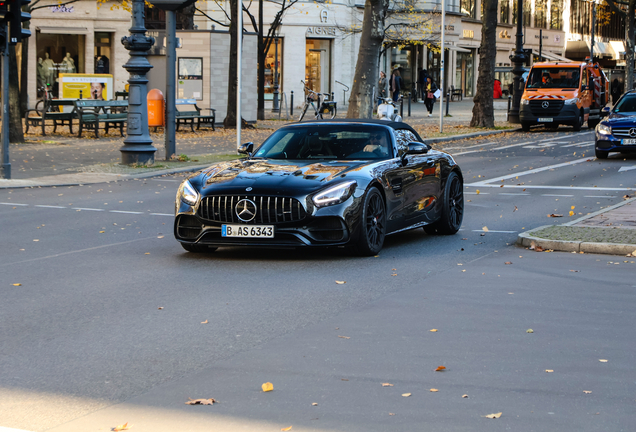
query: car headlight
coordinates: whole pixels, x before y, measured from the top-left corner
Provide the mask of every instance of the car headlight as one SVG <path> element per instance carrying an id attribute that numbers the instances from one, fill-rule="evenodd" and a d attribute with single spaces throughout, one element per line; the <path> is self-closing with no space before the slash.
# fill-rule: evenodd
<path id="1" fill-rule="evenodd" d="M 607 135 L 611 135 L 612 131 L 610 126 L 600 123 L 599 123 L 597 127 L 597 132 L 600 134 Z"/>
<path id="2" fill-rule="evenodd" d="M 566 105 L 569 105 L 576 104 L 578 100 L 578 98 L 571 98 L 573 99 L 568 99 L 564 101 L 565 106 Z"/>
<path id="3" fill-rule="evenodd" d="M 317 208 L 324 207 L 341 203 L 347 200 L 351 195 L 355 189 L 356 181 L 349 181 L 329 188 L 315 195 L 312 199 Z"/>
<path id="4" fill-rule="evenodd" d="M 530 102 L 529 99 L 521 99 L 521 105 L 529 105 Z"/>
<path id="5" fill-rule="evenodd" d="M 196 205 L 199 198 L 199 194 L 193 187 L 188 180 L 185 180 L 180 186 L 177 193 L 177 199 L 187 204 L 192 206 Z"/>

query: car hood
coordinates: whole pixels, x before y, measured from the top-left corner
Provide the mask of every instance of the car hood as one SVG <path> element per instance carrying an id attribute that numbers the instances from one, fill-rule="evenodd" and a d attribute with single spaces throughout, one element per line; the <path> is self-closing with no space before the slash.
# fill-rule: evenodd
<path id="1" fill-rule="evenodd" d="M 195 178 L 191 179 L 191 183 L 199 188 L 202 195 L 231 194 L 244 194 L 248 192 L 260 195 L 294 195 L 307 194 L 320 189 L 332 182 L 346 179 L 353 171 L 357 172 L 380 161 L 339 161 L 323 160 L 319 161 L 307 160 L 277 160 L 255 159 L 242 159 L 234 161 L 223 162 L 212 166 L 203 171 Z"/>
<path id="2" fill-rule="evenodd" d="M 612 113 L 605 119 L 604 123 L 610 126 L 620 126 L 631 127 L 636 126 L 636 113 L 627 113 L 623 114 L 619 113 Z"/>

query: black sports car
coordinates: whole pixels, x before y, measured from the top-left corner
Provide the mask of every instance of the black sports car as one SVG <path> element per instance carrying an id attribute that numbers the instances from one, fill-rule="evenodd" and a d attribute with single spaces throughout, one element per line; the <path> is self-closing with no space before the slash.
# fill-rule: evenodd
<path id="1" fill-rule="evenodd" d="M 314 246 L 351 246 L 360 255 L 375 255 L 381 250 L 386 235 L 423 226 L 428 234 L 455 234 L 461 226 L 464 206 L 462 172 L 450 155 L 430 148 L 411 127 L 404 123 L 368 120 L 335 120 L 301 123 L 285 126 L 276 131 L 256 151 L 252 143 L 244 144 L 239 152 L 246 154 L 245 158 L 216 164 L 189 177 L 179 187 L 176 199 L 175 237 L 188 252 L 210 252 L 221 246 L 260 246 L 283 247 Z"/>
<path id="2" fill-rule="evenodd" d="M 597 125 L 595 131 L 595 154 L 598 159 L 606 159 L 610 152 L 630 153 L 636 153 L 636 91 L 631 91 L 624 94 L 615 105 L 609 113 L 608 117 Z"/>

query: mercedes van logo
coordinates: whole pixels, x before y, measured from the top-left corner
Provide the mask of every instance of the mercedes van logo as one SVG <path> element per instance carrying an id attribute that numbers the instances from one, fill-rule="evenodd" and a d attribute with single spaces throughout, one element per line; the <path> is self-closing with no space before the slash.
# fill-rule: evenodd
<path id="1" fill-rule="evenodd" d="M 242 199 L 236 204 L 235 211 L 238 218 L 239 219 L 244 222 L 249 222 L 253 220 L 256 216 L 257 208 L 256 204 L 252 201 L 248 199 Z"/>
<path id="2" fill-rule="evenodd" d="M 547 109 L 549 106 L 549 102 L 547 101 L 543 101 L 541 105 L 543 107 L 541 108 Z"/>
<path id="3" fill-rule="evenodd" d="M 629 135 L 632 137 L 636 137 L 636 128 L 631 128 L 629 131 Z"/>
<path id="4" fill-rule="evenodd" d="M 248 187 L 245 189 L 247 192 L 252 191 L 253 188 L 252 187 Z"/>

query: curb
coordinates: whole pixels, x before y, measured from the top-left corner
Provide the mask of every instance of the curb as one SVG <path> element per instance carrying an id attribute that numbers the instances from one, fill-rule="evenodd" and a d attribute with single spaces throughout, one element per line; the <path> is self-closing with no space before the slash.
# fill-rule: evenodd
<path id="1" fill-rule="evenodd" d="M 423 142 L 427 144 L 431 144 L 472 138 L 490 135 L 495 135 L 504 133 L 517 132 L 523 131 L 521 128 L 516 128 L 512 129 L 500 130 L 468 133 L 470 134 L 456 135 L 447 137 L 431 138 L 423 139 Z"/>
<path id="2" fill-rule="evenodd" d="M 567 252 L 603 254 L 614 255 L 626 255 L 636 251 L 636 245 L 632 244 L 601 243 L 597 242 L 572 241 L 553 240 L 531 236 L 531 233 L 552 226 L 546 225 L 519 234 L 517 242 L 518 246 L 529 247 L 532 245 L 541 247 L 545 250 L 550 250 Z"/>

